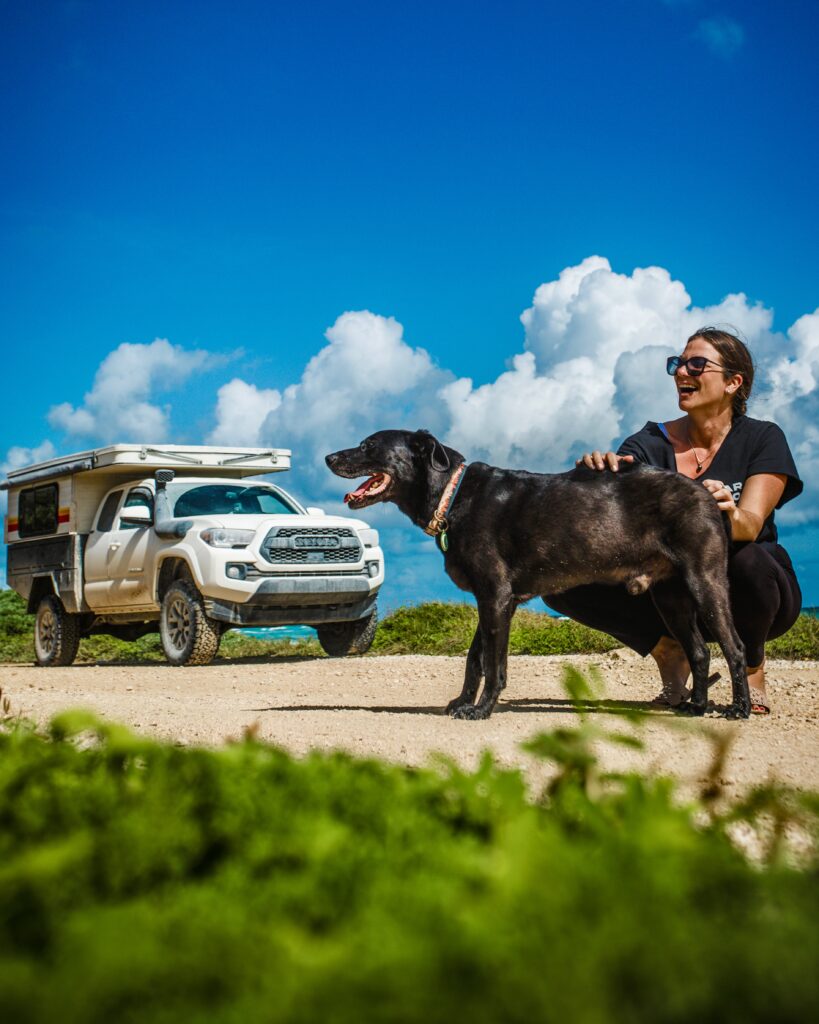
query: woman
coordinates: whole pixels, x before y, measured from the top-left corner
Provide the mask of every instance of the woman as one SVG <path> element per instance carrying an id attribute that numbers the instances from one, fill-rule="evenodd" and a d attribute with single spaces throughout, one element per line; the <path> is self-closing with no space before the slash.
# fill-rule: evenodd
<path id="1" fill-rule="evenodd" d="M 778 543 L 773 511 L 801 493 L 803 487 L 783 432 L 776 424 L 747 418 L 745 412 L 755 373 L 749 350 L 738 337 L 710 326 L 691 335 L 681 356 L 668 359 L 667 370 L 674 378 L 682 417 L 663 423 L 648 422 L 643 429 L 625 440 L 616 453 L 595 451 L 576 461 L 594 469 L 617 471 L 619 461 L 635 461 L 673 470 L 703 484 L 729 519 L 732 540 L 729 561 L 732 612 L 739 635 L 745 645 L 753 713 L 770 714 L 764 674 L 764 643 L 788 631 L 801 610 L 801 592 L 788 554 Z M 688 661 L 680 645 L 669 636 L 648 594 L 629 598 L 622 587 L 590 585 L 546 598 L 549 605 L 559 612 L 612 635 L 643 655 L 650 653 L 658 664 L 663 687 L 653 704 L 675 707 L 687 698 Z"/>

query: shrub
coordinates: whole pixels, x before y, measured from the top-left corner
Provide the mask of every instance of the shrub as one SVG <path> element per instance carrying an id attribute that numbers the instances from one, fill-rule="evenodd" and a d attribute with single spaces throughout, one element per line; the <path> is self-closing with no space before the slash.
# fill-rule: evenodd
<path id="1" fill-rule="evenodd" d="M 787 633 L 781 637 L 769 642 L 766 646 L 766 653 L 768 657 L 777 658 L 815 660 L 819 659 L 819 618 L 810 615 L 802 614 Z"/>
<path id="2" fill-rule="evenodd" d="M 433 602 L 414 606 L 408 606 L 397 609 L 380 622 L 372 649 L 375 654 L 463 654 L 468 650 L 477 625 L 477 611 L 475 607 L 462 603 L 448 603 Z"/>

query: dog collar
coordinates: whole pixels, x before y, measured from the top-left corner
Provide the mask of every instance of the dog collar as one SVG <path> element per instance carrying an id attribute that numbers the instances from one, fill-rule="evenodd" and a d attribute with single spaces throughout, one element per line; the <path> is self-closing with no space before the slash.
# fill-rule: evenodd
<path id="1" fill-rule="evenodd" d="M 449 526 L 447 517 L 461 484 L 466 467 L 466 463 L 460 463 L 445 487 L 437 507 L 424 531 L 426 534 L 437 538 L 441 549 L 445 553 L 448 549 L 448 538 L 447 533 Z"/>

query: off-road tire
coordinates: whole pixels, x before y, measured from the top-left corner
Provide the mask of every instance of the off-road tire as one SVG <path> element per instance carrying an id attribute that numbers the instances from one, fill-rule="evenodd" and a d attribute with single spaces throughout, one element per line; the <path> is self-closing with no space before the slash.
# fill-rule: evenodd
<path id="1" fill-rule="evenodd" d="M 332 657 L 341 657 L 349 655 L 361 655 L 368 651 L 374 639 L 377 625 L 377 610 L 374 610 L 368 617 L 353 621 L 321 624 L 316 626 L 319 642 L 325 653 Z"/>
<path id="2" fill-rule="evenodd" d="M 78 651 L 80 640 L 80 624 L 78 615 L 67 613 L 58 597 L 52 594 L 42 598 L 36 612 L 34 635 L 35 652 L 37 663 L 43 667 L 67 666 L 73 664 Z"/>
<path id="3" fill-rule="evenodd" d="M 218 651 L 222 633 L 221 624 L 208 618 L 205 612 L 201 595 L 193 583 L 183 580 L 175 580 L 163 597 L 160 619 L 160 636 L 163 649 L 169 663 L 174 666 L 209 664 Z"/>

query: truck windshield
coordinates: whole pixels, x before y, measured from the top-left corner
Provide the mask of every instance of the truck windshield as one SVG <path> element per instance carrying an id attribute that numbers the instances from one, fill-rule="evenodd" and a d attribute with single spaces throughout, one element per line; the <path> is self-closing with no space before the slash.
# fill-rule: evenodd
<path id="1" fill-rule="evenodd" d="M 237 484 L 211 483 L 186 485 L 180 482 L 169 485 L 168 492 L 174 518 L 203 515 L 256 514 L 298 514 L 299 510 L 280 492 L 262 485 L 245 486 Z"/>

